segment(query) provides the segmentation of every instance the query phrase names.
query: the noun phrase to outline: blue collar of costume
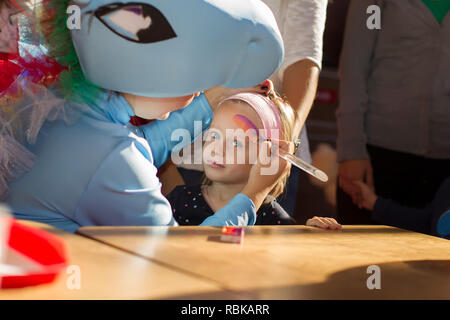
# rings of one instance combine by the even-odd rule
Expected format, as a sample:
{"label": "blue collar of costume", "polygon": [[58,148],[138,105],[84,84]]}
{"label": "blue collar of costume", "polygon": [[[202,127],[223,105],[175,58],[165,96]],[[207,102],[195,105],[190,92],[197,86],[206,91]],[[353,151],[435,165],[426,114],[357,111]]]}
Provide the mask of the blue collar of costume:
{"label": "blue collar of costume", "polygon": [[126,125],[129,121],[131,117],[135,116],[134,111],[128,102],[123,96],[122,94],[114,92],[107,90],[101,93],[96,102],[95,106],[91,107],[85,112],[90,116],[100,120],[111,121],[119,124]]}

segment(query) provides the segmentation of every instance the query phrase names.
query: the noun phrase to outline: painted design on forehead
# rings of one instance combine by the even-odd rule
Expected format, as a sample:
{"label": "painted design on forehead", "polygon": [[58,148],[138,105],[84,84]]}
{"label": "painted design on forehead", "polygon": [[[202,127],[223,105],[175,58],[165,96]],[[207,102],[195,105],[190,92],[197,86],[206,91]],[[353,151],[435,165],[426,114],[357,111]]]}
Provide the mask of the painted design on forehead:
{"label": "painted design on forehead", "polygon": [[242,129],[246,132],[247,130],[254,129],[257,136],[258,136],[258,129],[254,123],[249,119],[245,116],[240,114],[237,114],[233,116],[233,121]]}

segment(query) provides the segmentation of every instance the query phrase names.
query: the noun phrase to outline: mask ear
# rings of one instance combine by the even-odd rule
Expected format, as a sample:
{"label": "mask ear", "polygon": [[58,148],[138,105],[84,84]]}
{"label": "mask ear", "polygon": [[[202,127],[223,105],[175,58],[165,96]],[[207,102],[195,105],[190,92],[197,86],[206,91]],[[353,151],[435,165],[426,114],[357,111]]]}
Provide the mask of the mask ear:
{"label": "mask ear", "polygon": [[110,30],[121,37],[133,42],[144,43],[152,43],[166,40],[177,37],[174,30],[163,14],[156,8],[148,4],[141,3],[139,4],[112,4],[103,6],[95,11],[95,16]]}

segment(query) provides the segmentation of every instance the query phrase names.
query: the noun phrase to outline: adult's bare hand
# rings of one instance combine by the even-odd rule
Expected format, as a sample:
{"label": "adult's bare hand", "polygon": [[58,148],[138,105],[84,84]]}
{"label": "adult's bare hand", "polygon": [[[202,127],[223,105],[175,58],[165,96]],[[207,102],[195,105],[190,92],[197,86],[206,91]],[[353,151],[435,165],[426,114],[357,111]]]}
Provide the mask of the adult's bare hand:
{"label": "adult's bare hand", "polygon": [[360,188],[354,181],[362,181],[366,183],[370,188],[374,189],[373,176],[373,170],[369,159],[355,159],[353,160],[348,160],[344,161],[339,164],[339,186],[351,197],[354,204],[357,205],[361,203],[362,199]]}
{"label": "adult's bare hand", "polygon": [[221,101],[227,97],[243,92],[250,92],[263,94],[267,94],[271,90],[273,90],[273,83],[269,80],[267,80],[262,83],[258,85],[248,88],[232,89],[220,86],[217,86],[207,90],[204,93],[213,111],[215,111],[220,101]]}

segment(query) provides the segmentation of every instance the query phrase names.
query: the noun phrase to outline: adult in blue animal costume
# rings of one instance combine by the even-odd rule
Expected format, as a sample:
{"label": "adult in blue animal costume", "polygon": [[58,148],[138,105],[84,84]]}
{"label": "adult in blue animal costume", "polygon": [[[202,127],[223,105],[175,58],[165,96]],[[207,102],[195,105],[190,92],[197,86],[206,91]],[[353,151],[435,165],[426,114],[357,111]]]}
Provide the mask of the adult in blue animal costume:
{"label": "adult in blue animal costume", "polygon": [[[180,147],[179,141],[170,141],[171,132],[179,127],[190,130],[195,140],[193,121],[202,121],[204,130],[208,127],[214,112],[202,91],[214,87],[244,88],[256,85],[271,76],[279,66],[283,57],[282,39],[271,11],[260,0],[152,0],[131,2],[116,0],[75,0],[71,1],[49,0],[45,1],[40,28],[47,41],[47,55],[28,54],[25,62],[18,58],[10,61],[21,67],[10,88],[0,94],[3,101],[1,120],[0,182],[8,183],[8,191],[3,183],[4,200],[12,209],[16,217],[45,223],[73,232],[80,226],[97,225],[176,225],[169,203],[161,193],[161,185],[156,175],[158,169],[168,158],[175,146]],[[273,176],[260,176],[256,165],[247,187],[223,208],[204,221],[202,225],[254,225],[257,209],[272,186],[288,166],[282,165],[278,174]],[[130,123],[130,116],[156,120],[143,126],[135,126]],[[28,119],[21,136],[14,121]],[[72,19],[76,19],[79,12],[80,28],[67,29]]]}

